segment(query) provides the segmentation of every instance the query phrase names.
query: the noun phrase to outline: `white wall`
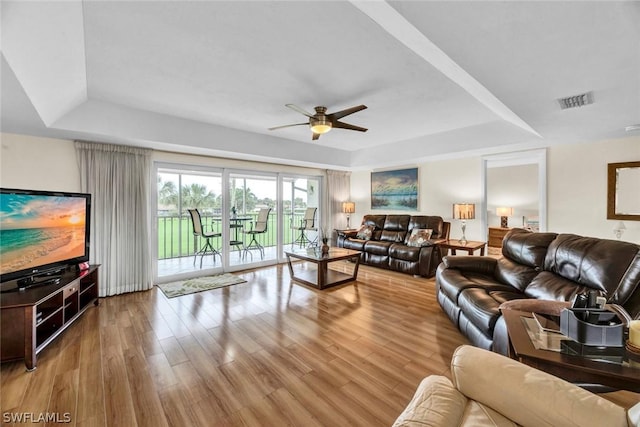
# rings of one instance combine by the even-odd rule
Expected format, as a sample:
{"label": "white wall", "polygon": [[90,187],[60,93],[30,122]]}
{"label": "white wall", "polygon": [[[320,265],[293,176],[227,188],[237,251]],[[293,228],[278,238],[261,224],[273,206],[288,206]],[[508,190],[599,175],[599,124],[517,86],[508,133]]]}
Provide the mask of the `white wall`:
{"label": "white wall", "polygon": [[[559,145],[548,148],[547,170],[548,186],[548,231],[568,233],[611,239],[615,239],[613,229],[618,221],[606,220],[607,190],[607,164],[613,162],[640,161],[640,136],[623,139],[591,143]],[[481,157],[467,158],[419,163],[420,189],[419,214],[439,215],[448,221],[452,221],[452,238],[460,237],[460,222],[452,219],[452,204],[458,202],[476,202],[476,218],[479,218],[481,195]],[[359,224],[363,215],[370,213],[407,213],[370,209],[370,171],[359,171],[352,174],[352,198],[356,203],[356,212],[353,217],[353,224]],[[625,221],[626,230],[621,239],[640,244],[640,221]],[[469,240],[486,240],[480,219],[468,221],[466,235]]]}
{"label": "white wall", "polygon": [[1,134],[0,167],[0,186],[7,188],[62,191],[71,192],[80,192],[80,178],[75,149],[73,142],[65,140],[10,134]]}
{"label": "white wall", "polygon": [[[613,229],[618,221],[606,220],[607,163],[640,160],[640,136],[624,139],[585,144],[558,145],[548,149],[548,230],[558,232],[567,232],[605,238],[614,238]],[[74,146],[71,141],[9,134],[1,134],[0,167],[0,183],[1,187],[65,191],[80,191],[80,182]],[[473,202],[479,209],[481,197],[481,161],[479,157],[464,158],[421,163],[419,173],[420,185],[419,214],[438,215],[451,221],[453,202]],[[289,173],[321,174],[320,170],[251,162],[158,152],[153,155],[156,160],[214,165],[224,167],[251,168],[257,170],[282,171]],[[352,174],[351,194],[356,206],[356,212],[352,217],[352,225],[359,224],[363,215],[369,213],[401,213],[370,209],[370,171],[357,171]],[[621,239],[640,244],[640,221],[625,221],[626,231]],[[467,238],[471,240],[486,240],[479,219],[467,222]],[[453,219],[452,238],[460,237],[460,222]]]}
{"label": "white wall", "polygon": [[[607,164],[615,162],[640,161],[640,137],[586,144],[563,145],[554,147],[549,151],[548,160],[548,218],[549,230],[561,232],[566,232],[605,238],[615,239],[613,229],[619,220],[606,220],[607,194]],[[640,221],[624,221],[626,229],[621,239],[640,244]]]}
{"label": "white wall", "polygon": [[[75,148],[73,141],[4,133],[0,135],[2,148],[0,152],[0,186],[7,188],[80,192],[80,178]],[[246,161],[155,151],[152,156],[152,161],[171,162],[189,165],[197,165],[241,169],[247,169],[256,171],[275,172],[322,176],[324,171],[317,169],[279,165],[268,163]]]}
{"label": "white wall", "polygon": [[356,226],[361,222],[363,215],[370,213],[377,214],[385,214],[389,213],[435,215],[441,216],[447,221],[452,222],[451,238],[461,238],[461,221],[452,219],[453,203],[467,202],[476,204],[476,220],[467,220],[466,237],[470,240],[483,240],[479,212],[482,194],[481,181],[481,157],[470,157],[466,158],[423,163],[419,165],[419,212],[376,210],[372,211],[370,207],[370,171],[358,171],[352,173],[351,184],[351,196],[356,205],[356,212],[352,217],[352,225]]}

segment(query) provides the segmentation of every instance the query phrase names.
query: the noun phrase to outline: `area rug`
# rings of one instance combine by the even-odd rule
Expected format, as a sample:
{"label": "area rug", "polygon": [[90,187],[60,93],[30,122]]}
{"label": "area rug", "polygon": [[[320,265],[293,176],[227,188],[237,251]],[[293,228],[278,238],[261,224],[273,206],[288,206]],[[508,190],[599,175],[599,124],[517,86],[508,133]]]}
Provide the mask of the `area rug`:
{"label": "area rug", "polygon": [[244,279],[229,273],[225,273],[217,275],[201,277],[185,280],[157,285],[163,292],[167,298],[172,298],[180,296],[204,291],[246,282]]}

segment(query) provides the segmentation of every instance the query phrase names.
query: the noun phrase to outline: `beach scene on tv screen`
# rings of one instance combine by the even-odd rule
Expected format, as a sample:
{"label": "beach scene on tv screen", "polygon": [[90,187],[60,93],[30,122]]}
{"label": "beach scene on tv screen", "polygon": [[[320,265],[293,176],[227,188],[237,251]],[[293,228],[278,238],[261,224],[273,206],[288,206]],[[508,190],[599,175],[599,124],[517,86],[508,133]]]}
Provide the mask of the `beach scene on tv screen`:
{"label": "beach scene on tv screen", "polygon": [[85,232],[86,210],[85,199],[80,197],[65,197],[38,195],[12,194],[2,194],[0,201],[0,272],[3,274],[63,261],[83,256],[85,252]]}

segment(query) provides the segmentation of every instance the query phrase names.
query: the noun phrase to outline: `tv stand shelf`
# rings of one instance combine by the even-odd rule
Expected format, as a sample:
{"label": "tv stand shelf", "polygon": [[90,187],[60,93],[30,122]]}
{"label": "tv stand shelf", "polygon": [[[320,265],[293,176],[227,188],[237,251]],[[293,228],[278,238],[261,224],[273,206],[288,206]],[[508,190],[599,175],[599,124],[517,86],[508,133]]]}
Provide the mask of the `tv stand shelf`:
{"label": "tv stand shelf", "polygon": [[[2,294],[0,298],[0,362],[24,359],[28,371],[36,369],[36,358],[39,353],[88,309],[92,303],[98,306],[98,275],[99,265],[93,265],[88,270],[80,271],[73,269],[62,273],[59,281],[22,290]],[[2,283],[3,287],[12,285],[10,283]]]}

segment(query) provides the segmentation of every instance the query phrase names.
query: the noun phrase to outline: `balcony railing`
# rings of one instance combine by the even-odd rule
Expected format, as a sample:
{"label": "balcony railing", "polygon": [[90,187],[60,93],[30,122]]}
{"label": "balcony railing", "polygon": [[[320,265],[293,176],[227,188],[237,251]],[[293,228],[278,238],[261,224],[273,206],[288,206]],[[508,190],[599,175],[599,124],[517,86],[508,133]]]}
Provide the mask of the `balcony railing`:
{"label": "balcony railing", "polygon": [[[193,228],[190,216],[186,215],[178,216],[158,216],[158,259],[174,258],[192,255],[200,249],[204,243],[201,238],[193,236]],[[300,231],[293,229],[302,223],[304,213],[286,214],[284,233],[284,245],[291,244],[300,236]],[[255,236],[257,241],[265,247],[276,246],[277,238],[277,216],[272,210],[268,220],[267,232]],[[206,232],[222,232],[222,222],[220,218],[202,214],[202,223]],[[248,243],[250,236],[246,236],[243,231],[249,230],[257,218],[257,213],[239,215],[252,219],[240,222],[243,227],[238,229],[238,238]],[[217,238],[212,241],[214,247],[219,248],[222,244],[222,238]],[[231,228],[229,232],[232,240],[235,240],[236,229]]]}

